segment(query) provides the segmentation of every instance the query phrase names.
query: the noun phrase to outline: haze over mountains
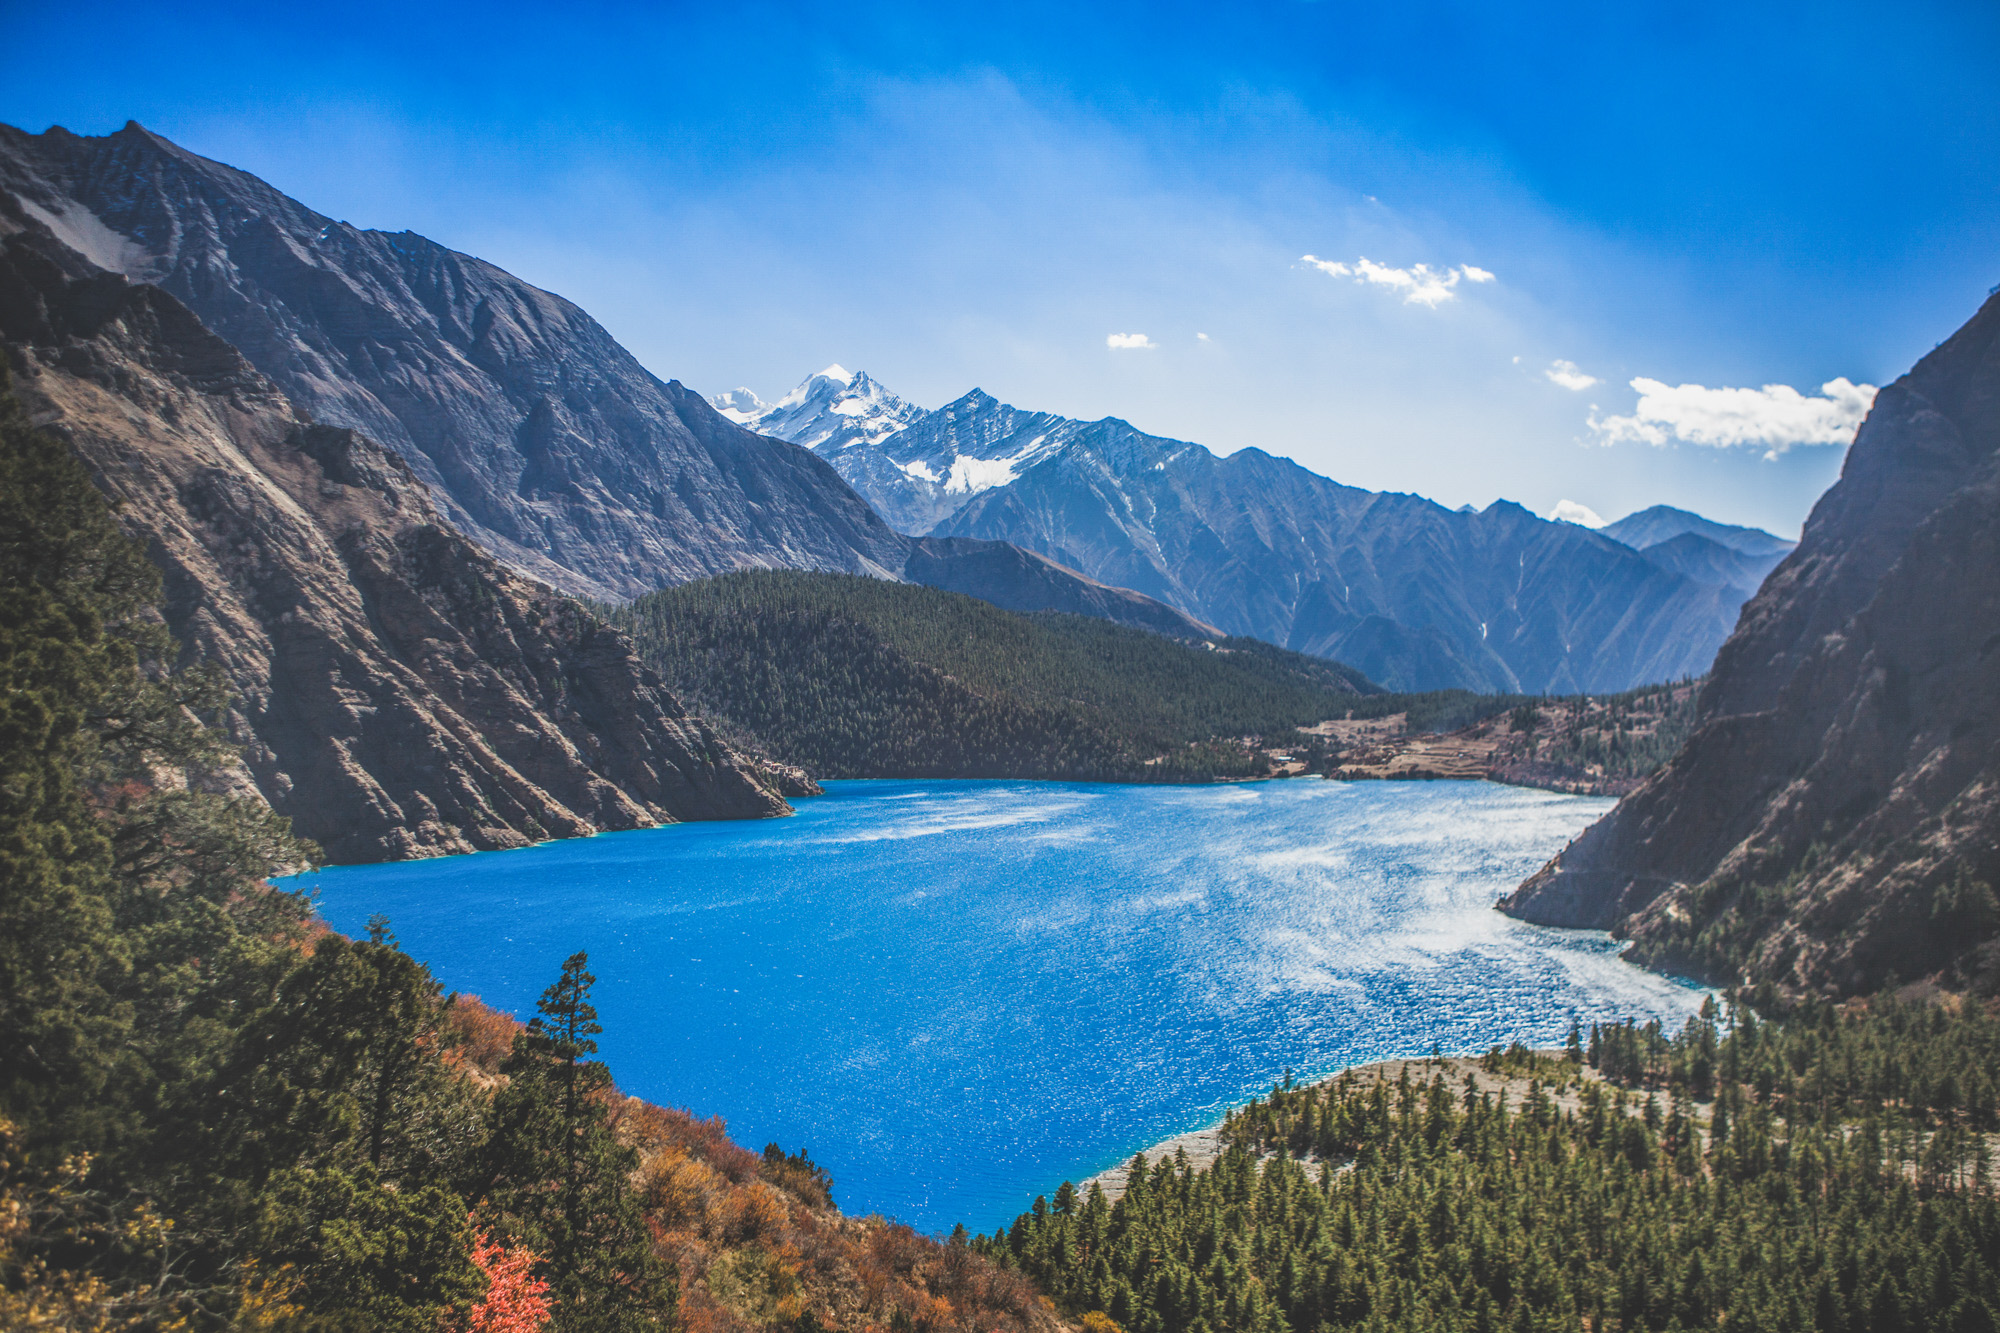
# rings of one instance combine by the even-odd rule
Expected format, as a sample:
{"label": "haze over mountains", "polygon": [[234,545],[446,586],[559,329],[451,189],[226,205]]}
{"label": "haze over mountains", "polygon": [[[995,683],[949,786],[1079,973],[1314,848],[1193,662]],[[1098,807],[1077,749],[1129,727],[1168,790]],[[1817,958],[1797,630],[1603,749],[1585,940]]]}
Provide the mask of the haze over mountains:
{"label": "haze over mountains", "polygon": [[1255,448],[1220,458],[1197,445],[1147,435],[1116,419],[1087,423],[1013,408],[977,391],[928,414],[866,377],[835,367],[773,405],[739,389],[717,405],[649,373],[579,308],[491,266],[410,233],[365,232],[321,215],[244,173],[198,157],[135,125],[101,139],[0,128],[0,182],[22,215],[100,267],[171,292],[316,420],[359,430],[404,457],[447,519],[508,565],[563,590],[614,601],[738,567],[832,570],[923,582],[1020,610],[1075,610],[1183,637],[1240,634],[1354,665],[1391,688],[1566,692],[1611,690],[1704,672],[1765,560],[1691,529],[1639,551],[1599,533],[1540,519],[1507,501],[1464,514],[1416,497],[1348,488]]}
{"label": "haze over mountains", "polygon": [[1671,510],[1648,510],[1611,535],[1541,519],[1504,500],[1478,512],[1452,511],[1419,497],[1348,488],[1255,448],[1220,458],[1199,445],[1148,435],[1115,418],[1085,422],[1013,408],[978,390],[925,414],[869,378],[834,366],[767,407],[745,389],[718,399],[740,420],[820,452],[895,527],[905,532],[1010,541],[1110,584],[1136,589],[1226,630],[1352,664],[1392,688],[1570,692],[1610,690],[1704,672],[1744,601],[1789,542]]}
{"label": "haze over mountains", "polygon": [[1013,610],[1074,610],[1191,637],[1208,629],[1148,599],[1104,589],[1042,559],[973,542],[915,542],[887,527],[834,471],[808,451],[740,427],[689,390],[651,375],[584,311],[495,267],[412,234],[360,230],[317,213],[250,175],[195,155],[133,123],[109,137],[80,137],[58,128],[37,136],[0,125],[0,185],[22,213],[94,265],[170,291],[317,420],[356,429],[397,451],[428,486],[443,515],[509,566],[567,592],[616,601],[675,583],[744,567],[834,570],[921,581],[987,598]]}

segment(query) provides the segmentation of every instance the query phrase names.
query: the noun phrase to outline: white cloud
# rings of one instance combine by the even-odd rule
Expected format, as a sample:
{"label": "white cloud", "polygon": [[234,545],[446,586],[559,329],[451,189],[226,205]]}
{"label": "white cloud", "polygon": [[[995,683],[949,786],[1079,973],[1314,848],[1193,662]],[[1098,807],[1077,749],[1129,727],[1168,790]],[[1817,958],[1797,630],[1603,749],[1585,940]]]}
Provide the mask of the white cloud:
{"label": "white cloud", "polygon": [[1198,340],[1205,342],[1211,341],[1210,337],[1204,332],[1197,332],[1196,336]]}
{"label": "white cloud", "polygon": [[1114,333],[1107,336],[1106,343],[1107,347],[1120,350],[1131,349],[1155,349],[1158,345],[1150,340],[1148,336],[1142,333]]}
{"label": "white cloud", "polygon": [[1822,384],[1819,397],[1809,397],[1786,385],[1767,385],[1760,388],[1709,388],[1694,384],[1671,385],[1641,376],[1629,382],[1641,397],[1633,415],[1599,417],[1594,404],[1588,423],[1605,445],[1635,440],[1661,447],[1673,440],[1712,447],[1763,446],[1772,460],[1795,445],[1848,444],[1877,393],[1876,386],[1852,383],[1843,376]]}
{"label": "white cloud", "polygon": [[1470,265],[1434,270],[1424,263],[1405,268],[1388,267],[1361,256],[1353,265],[1338,261],[1323,260],[1309,254],[1300,260],[1333,277],[1352,277],[1358,282],[1385,287],[1402,295],[1405,304],[1420,304],[1432,308],[1455,298],[1454,288],[1462,281],[1484,283],[1496,281],[1492,272]]}
{"label": "white cloud", "polygon": [[1543,373],[1553,383],[1570,390],[1579,392],[1599,382],[1598,378],[1584,372],[1572,361],[1557,358]]}
{"label": "white cloud", "polygon": [[1588,507],[1580,503],[1564,498],[1545,517],[1552,522],[1567,522],[1588,528],[1595,529],[1605,526],[1606,521]]}

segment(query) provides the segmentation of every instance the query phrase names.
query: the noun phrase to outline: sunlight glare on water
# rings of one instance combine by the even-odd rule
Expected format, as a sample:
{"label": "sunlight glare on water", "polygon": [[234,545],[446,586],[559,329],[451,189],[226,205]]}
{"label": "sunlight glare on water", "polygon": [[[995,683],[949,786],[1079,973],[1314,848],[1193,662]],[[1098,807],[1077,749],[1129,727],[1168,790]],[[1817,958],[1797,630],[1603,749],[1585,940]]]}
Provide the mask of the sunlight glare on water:
{"label": "sunlight glare on water", "polygon": [[1549,931],[1501,917],[1490,906],[1612,803],[1474,782],[1336,783],[1301,779],[1252,785],[1168,787],[1000,782],[835,781],[788,820],[687,825],[422,862],[330,869],[308,877],[332,926],[357,935],[373,912],[446,984],[525,1017],[568,953],[589,950],[606,1058],[626,1092],[724,1118],[741,1144],[804,1146],[831,1171],[844,1210],[885,1213],[927,1230],[992,1228],[1065,1179],[1080,1179],[1161,1138],[1208,1123],[1292,1069],[1308,1076],[1387,1056],[1482,1050],[1496,1042],[1558,1043],[1573,1019],[1685,1018],[1704,994],[1622,963],[1605,934]]}

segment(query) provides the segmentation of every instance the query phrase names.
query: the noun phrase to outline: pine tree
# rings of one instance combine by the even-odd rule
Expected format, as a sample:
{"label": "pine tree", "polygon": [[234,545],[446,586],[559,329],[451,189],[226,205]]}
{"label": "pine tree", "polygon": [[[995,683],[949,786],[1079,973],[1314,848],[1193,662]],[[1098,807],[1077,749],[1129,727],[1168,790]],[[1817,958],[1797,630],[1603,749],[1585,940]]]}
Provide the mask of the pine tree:
{"label": "pine tree", "polygon": [[551,1327],[558,1333],[611,1333],[671,1327],[676,1297],[671,1271],[657,1256],[628,1180],[637,1156],[616,1140],[606,1116],[604,1096],[612,1093],[608,1069],[591,1057],[602,1029],[588,997],[595,980],[581,951],[565,961],[560,978],[543,993],[529,1027],[519,1035],[503,1070],[510,1080],[493,1102],[480,1196],[496,1234],[543,1257],[537,1272],[549,1282],[555,1305]]}

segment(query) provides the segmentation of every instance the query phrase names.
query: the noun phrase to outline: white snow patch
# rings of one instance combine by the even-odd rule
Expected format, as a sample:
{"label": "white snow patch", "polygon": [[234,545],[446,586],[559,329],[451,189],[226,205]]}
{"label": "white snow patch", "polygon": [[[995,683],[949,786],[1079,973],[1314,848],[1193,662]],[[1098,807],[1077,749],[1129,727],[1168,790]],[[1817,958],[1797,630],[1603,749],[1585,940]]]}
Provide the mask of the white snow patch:
{"label": "white snow patch", "polygon": [[945,486],[947,493],[975,493],[1009,484],[1016,476],[1014,465],[1016,458],[980,459],[961,455],[954,459]]}
{"label": "white snow patch", "polygon": [[906,475],[933,484],[938,483],[938,478],[933,470],[926,461],[918,459],[897,465]]}

